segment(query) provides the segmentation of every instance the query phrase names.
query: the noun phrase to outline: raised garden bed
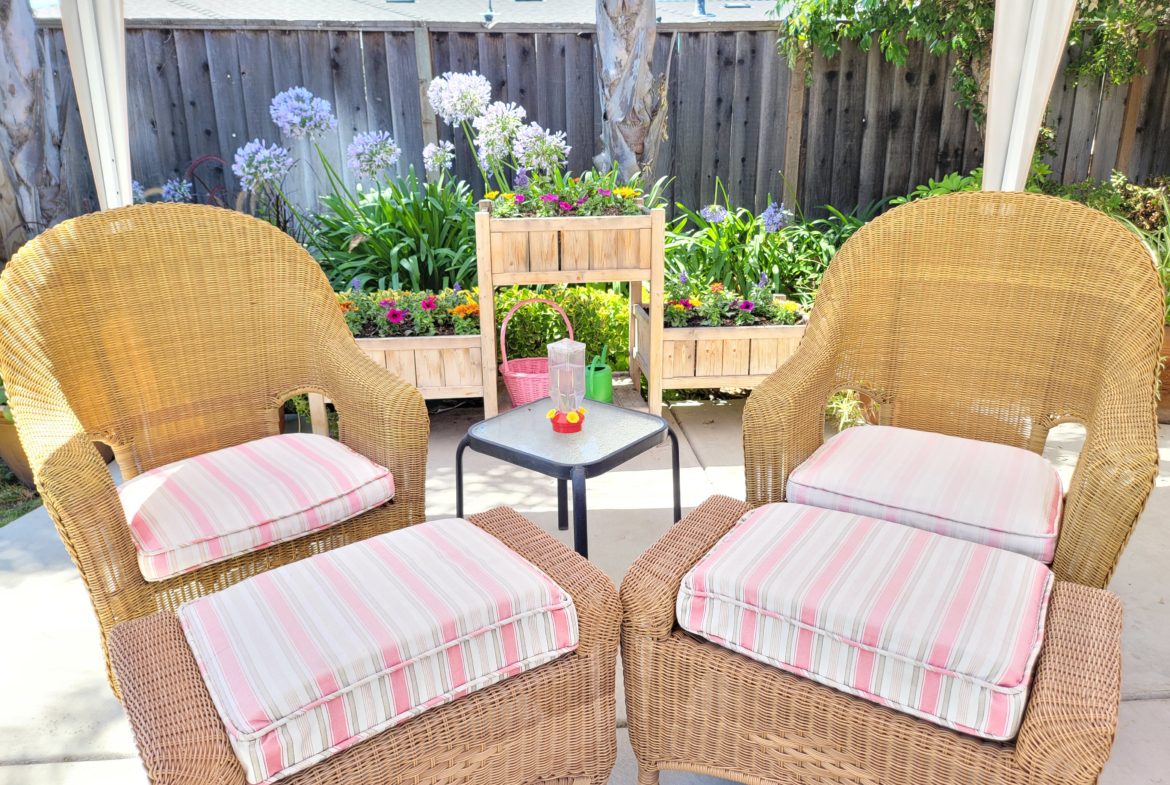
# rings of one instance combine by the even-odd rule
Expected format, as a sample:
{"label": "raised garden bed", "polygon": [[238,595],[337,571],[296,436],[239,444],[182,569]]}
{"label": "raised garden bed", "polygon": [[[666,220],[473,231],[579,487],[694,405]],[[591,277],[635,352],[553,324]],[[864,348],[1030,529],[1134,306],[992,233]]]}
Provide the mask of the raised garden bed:
{"label": "raised garden bed", "polygon": [[[631,374],[638,382],[637,373],[645,375],[652,394],[655,389],[753,388],[765,379],[795,352],[805,332],[805,325],[767,325],[704,327],[666,327],[661,329],[661,350],[654,347],[651,317],[645,307],[636,304],[631,306],[635,328],[636,363],[631,363]],[[656,352],[660,353],[659,376],[655,376],[651,360]]]}

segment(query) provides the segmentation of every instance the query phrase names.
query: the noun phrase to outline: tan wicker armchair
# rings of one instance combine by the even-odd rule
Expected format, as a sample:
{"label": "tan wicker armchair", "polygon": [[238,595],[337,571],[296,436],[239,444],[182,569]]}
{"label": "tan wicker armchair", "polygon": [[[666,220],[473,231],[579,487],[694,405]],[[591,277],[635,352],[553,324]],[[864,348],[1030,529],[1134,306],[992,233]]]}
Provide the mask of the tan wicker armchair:
{"label": "tan wicker armchair", "polygon": [[[623,669],[631,743],[639,762],[639,785],[653,785],[664,768],[697,771],[756,785],[1092,785],[1111,752],[1120,698],[1120,603],[1104,587],[1152,487],[1157,468],[1154,391],[1161,327],[1161,291],[1148,254],[1132,233],[1102,214],[1071,202],[1036,195],[989,193],[940,196],[893,210],[860,230],[835,257],[818,296],[809,328],[798,352],[751,395],[743,417],[748,504],[716,496],[674,527],[633,565],[623,581]],[[1044,641],[1019,734],[1011,743],[988,742],[954,732],[768,666],[688,634],[676,624],[675,601],[683,577],[749,507],[783,499],[787,475],[823,443],[825,402],[836,389],[860,389],[879,401],[881,422],[1042,450],[1049,428],[1063,421],[1084,421],[1088,435],[1067,500],[1054,568],[1058,578],[1048,611]]]}
{"label": "tan wicker armchair", "polygon": [[[429,420],[419,391],[378,367],[356,347],[320,267],[297,243],[273,226],[232,211],[203,206],[151,204],[92,214],[60,224],[26,245],[12,258],[0,279],[0,369],[40,493],[90,593],[105,644],[108,632],[119,623],[168,609],[281,564],[422,520]],[[145,582],[113,482],[92,442],[111,444],[125,479],[172,461],[280,432],[283,401],[306,390],[327,393],[340,413],[340,441],[393,471],[398,491],[394,502],[336,526],[159,582]]]}
{"label": "tan wicker armchair", "polygon": [[752,506],[783,500],[788,474],[822,444],[824,403],[836,389],[857,389],[877,399],[881,423],[1007,444],[1040,452],[1051,427],[1070,420],[1086,424],[1086,441],[1068,492],[1053,569],[1058,579],[1105,587],[1149,494],[1157,473],[1155,406],[1156,372],[1162,333],[1162,290],[1147,251],[1133,233],[1102,213],[1070,201],[1024,193],[969,193],[936,197],[898,207],[859,230],[836,255],[820,289],[808,330],[796,354],[753,392],[746,405],[743,426],[747,499]]}

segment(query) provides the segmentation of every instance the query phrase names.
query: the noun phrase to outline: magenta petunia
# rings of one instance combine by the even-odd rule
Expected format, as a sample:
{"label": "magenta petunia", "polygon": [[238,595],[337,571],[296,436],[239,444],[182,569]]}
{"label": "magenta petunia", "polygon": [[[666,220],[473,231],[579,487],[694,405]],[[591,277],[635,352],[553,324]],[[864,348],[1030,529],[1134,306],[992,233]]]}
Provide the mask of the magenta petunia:
{"label": "magenta petunia", "polygon": [[407,311],[395,308],[391,308],[387,310],[386,315],[387,321],[392,324],[401,324],[405,319]]}
{"label": "magenta petunia", "polygon": [[517,193],[514,200],[517,204],[525,202],[525,195]]}
{"label": "magenta petunia", "polygon": [[738,308],[742,311],[749,312],[753,311],[755,306],[753,302],[747,300],[743,300],[738,303]]}
{"label": "magenta petunia", "polygon": [[612,191],[610,189],[600,188],[597,191],[598,195],[604,197],[608,197],[612,195]]}
{"label": "magenta petunia", "polygon": [[384,299],[379,302],[380,306],[384,308],[392,308],[396,306],[396,301],[392,299]]}
{"label": "magenta petunia", "polygon": [[587,197],[585,196],[581,196],[576,200],[575,205],[579,206],[583,204],[587,201]]}
{"label": "magenta petunia", "polygon": [[437,300],[434,295],[430,295],[421,300],[421,305],[422,309],[427,311],[434,310],[438,307]]}
{"label": "magenta petunia", "polygon": [[567,201],[563,200],[559,202],[559,207],[563,210],[572,210],[574,207],[574,205]]}
{"label": "magenta petunia", "polygon": [[687,298],[685,298],[681,300],[680,299],[679,304],[683,306],[683,308],[689,310],[695,307],[693,302]]}
{"label": "magenta petunia", "polygon": [[547,202],[554,202],[559,201],[559,196],[551,193],[547,193],[540,196],[540,200]]}

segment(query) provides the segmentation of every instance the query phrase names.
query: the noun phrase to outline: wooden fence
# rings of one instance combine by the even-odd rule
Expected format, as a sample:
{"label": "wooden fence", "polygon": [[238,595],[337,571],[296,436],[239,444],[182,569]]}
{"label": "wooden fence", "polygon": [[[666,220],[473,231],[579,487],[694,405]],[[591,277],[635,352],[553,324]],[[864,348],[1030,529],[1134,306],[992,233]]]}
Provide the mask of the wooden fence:
{"label": "wooden fence", "polygon": [[[531,120],[568,133],[572,169],[586,168],[597,151],[600,124],[591,29],[427,29],[199,27],[168,29],[147,25],[126,31],[134,177],[149,187],[184,173],[195,160],[200,184],[234,197],[238,187],[229,167],[235,149],[254,138],[279,139],[267,109],[274,93],[300,83],[331,102],[339,119],[338,132],[320,141],[328,159],[341,168],[345,148],[357,131],[389,129],[404,151],[399,166],[421,171],[423,146],[436,138],[453,140],[460,152],[456,173],[475,183],[474,165],[461,136],[433,116],[424,95],[432,75],[474,69],[488,77],[498,98],[524,105]],[[906,67],[893,67],[877,54],[849,46],[835,59],[815,58],[808,83],[777,55],[775,31],[741,26],[722,29],[709,25],[659,28],[653,67],[665,77],[669,109],[668,134],[653,171],[673,178],[669,199],[697,206],[712,200],[717,177],[725,183],[731,203],[762,209],[770,198],[797,198],[805,210],[829,203],[845,209],[906,191],[929,178],[981,165],[981,137],[969,113],[956,107],[949,76],[951,63],[912,45]],[[1058,80],[1047,121],[1057,132],[1049,163],[1063,181],[1106,176],[1116,167],[1137,180],[1170,171],[1170,39],[1164,30],[1145,54],[1149,75],[1120,88]],[[73,213],[96,207],[61,30],[45,25],[40,32],[59,120],[64,173]],[[315,203],[323,175],[303,141],[291,148],[306,160],[290,178],[288,192],[304,205]]]}

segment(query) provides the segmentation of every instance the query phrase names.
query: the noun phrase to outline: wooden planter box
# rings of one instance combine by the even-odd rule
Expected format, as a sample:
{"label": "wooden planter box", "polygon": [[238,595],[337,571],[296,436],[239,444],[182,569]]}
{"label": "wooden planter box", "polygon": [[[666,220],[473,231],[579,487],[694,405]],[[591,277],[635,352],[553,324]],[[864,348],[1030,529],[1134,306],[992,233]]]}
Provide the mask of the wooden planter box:
{"label": "wooden planter box", "polygon": [[[453,336],[358,338],[356,343],[370,358],[403,380],[417,387],[425,399],[444,399],[482,396],[484,392],[481,352],[481,339],[479,335]],[[324,395],[309,394],[313,433],[328,434]]]}
{"label": "wooden planter box", "polygon": [[[630,282],[633,299],[640,303],[643,282],[648,282],[651,295],[650,309],[661,319],[662,311],[665,224],[665,213],[660,207],[634,215],[585,217],[492,218],[490,201],[480,201],[476,222],[476,235],[480,299],[482,379],[494,380],[496,373],[496,336],[493,296],[495,287],[516,285],[527,286],[592,282]],[[485,417],[492,417],[498,412],[495,383],[483,386]],[[632,360],[634,322],[631,314],[630,327]],[[655,412],[660,403],[651,398],[650,409]]]}
{"label": "wooden planter box", "polygon": [[[632,305],[636,345],[636,363],[631,363],[631,376],[638,382],[638,372],[646,376],[652,399],[664,389],[692,389],[734,387],[750,389],[759,384],[795,352],[805,332],[805,325],[777,325],[662,328],[661,349],[652,341],[651,314],[641,305]],[[659,363],[652,363],[656,351],[661,359]],[[661,375],[656,378],[654,371],[656,365]]]}
{"label": "wooden planter box", "polygon": [[1160,395],[1157,408],[1158,422],[1165,424],[1170,424],[1170,325],[1164,325],[1163,339],[1160,353],[1164,359],[1160,375]]}

